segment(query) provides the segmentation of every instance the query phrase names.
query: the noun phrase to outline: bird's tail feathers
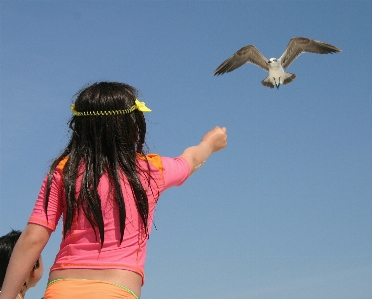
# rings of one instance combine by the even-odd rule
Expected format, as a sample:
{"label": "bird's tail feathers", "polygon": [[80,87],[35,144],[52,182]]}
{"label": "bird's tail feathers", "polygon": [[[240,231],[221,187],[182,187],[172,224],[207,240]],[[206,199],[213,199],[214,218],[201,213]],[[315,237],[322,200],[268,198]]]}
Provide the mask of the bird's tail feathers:
{"label": "bird's tail feathers", "polygon": [[294,74],[289,73],[285,72],[284,74],[285,75],[280,78],[281,83],[284,85],[291,83],[296,77],[296,75]]}
{"label": "bird's tail feathers", "polygon": [[274,84],[271,82],[270,77],[271,76],[267,76],[262,82],[261,80],[262,85],[266,87],[273,88],[274,88]]}

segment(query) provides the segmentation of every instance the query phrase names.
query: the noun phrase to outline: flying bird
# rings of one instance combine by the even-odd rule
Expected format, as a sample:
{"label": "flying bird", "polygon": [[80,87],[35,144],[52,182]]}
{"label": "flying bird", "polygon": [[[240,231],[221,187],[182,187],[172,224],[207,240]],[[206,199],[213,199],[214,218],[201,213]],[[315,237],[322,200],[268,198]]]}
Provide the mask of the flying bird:
{"label": "flying bird", "polygon": [[336,53],[341,51],[340,49],[332,45],[319,41],[307,38],[297,37],[290,40],[286,49],[280,58],[271,58],[268,60],[254,45],[250,45],[243,47],[226,60],[214,71],[214,75],[221,75],[234,70],[247,63],[252,63],[270,73],[261,83],[267,87],[274,88],[274,84],[278,89],[281,84],[286,85],[293,81],[296,77],[296,75],[283,71],[300,55],[306,52],[320,54]]}

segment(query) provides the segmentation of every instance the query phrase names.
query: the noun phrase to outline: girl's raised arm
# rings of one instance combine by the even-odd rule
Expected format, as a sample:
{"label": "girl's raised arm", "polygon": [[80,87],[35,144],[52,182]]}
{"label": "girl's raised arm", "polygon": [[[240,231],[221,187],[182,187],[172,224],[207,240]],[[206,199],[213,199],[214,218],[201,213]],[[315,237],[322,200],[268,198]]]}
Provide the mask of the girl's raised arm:
{"label": "girl's raised arm", "polygon": [[198,145],[186,148],[180,157],[184,158],[189,163],[192,173],[202,166],[204,162],[208,159],[211,154],[220,150],[226,147],[227,143],[227,139],[226,128],[222,126],[222,128],[217,126],[213,129],[204,135],[201,142]]}

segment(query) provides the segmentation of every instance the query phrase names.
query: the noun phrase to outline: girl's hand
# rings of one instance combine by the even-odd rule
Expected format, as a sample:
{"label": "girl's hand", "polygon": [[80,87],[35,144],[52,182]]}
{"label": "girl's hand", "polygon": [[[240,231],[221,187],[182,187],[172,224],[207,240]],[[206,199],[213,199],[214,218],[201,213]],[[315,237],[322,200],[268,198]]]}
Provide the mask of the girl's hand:
{"label": "girl's hand", "polygon": [[217,126],[216,127],[207,133],[206,133],[202,139],[202,143],[207,143],[210,148],[212,152],[213,153],[218,151],[226,147],[227,143],[227,139],[226,128]]}
{"label": "girl's hand", "polygon": [[190,147],[185,149],[181,156],[182,158],[186,159],[189,164],[191,169],[191,173],[195,172],[198,169],[203,165],[210,155],[226,147],[227,143],[227,139],[226,128],[222,126],[222,128],[217,126],[207,133],[204,136],[199,144],[200,145]]}

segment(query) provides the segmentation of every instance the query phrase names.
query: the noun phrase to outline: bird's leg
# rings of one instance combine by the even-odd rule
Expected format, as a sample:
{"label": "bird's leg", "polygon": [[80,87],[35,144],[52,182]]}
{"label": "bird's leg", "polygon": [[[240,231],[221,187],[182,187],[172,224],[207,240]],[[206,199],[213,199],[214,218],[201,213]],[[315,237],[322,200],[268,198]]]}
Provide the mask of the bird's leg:
{"label": "bird's leg", "polygon": [[279,79],[279,84],[277,84],[275,78],[274,79],[275,85],[277,88],[278,89],[279,89],[280,83],[280,76]]}

